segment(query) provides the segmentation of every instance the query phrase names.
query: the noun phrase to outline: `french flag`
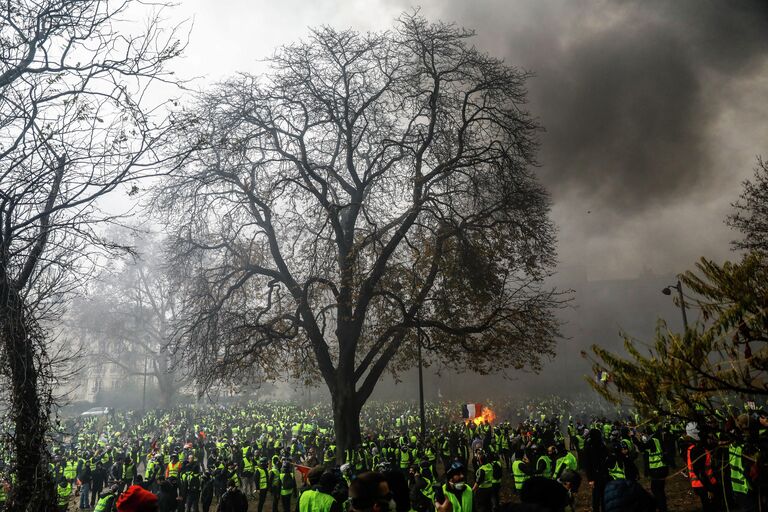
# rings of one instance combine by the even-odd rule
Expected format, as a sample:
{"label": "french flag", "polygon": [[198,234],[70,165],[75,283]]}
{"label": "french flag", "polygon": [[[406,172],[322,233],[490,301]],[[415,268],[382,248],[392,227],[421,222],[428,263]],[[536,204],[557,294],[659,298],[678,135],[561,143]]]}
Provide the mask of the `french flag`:
{"label": "french flag", "polygon": [[465,419],[473,419],[482,416],[482,404],[476,403],[471,403],[469,404],[464,404],[462,407],[462,417]]}

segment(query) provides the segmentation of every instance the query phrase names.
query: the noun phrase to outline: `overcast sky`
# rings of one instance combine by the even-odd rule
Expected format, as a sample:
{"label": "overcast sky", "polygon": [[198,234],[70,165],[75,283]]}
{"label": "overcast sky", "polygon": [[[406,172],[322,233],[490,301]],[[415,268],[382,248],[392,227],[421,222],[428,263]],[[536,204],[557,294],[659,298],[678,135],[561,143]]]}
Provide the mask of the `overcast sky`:
{"label": "overcast sky", "polygon": [[407,1],[180,0],[173,17],[195,19],[189,48],[176,70],[185,76],[202,75],[201,86],[240,71],[257,72],[258,62],[277,47],[305,36],[309,27],[323,24],[366,31],[386,29],[400,12],[419,6],[427,18],[453,22],[477,30],[476,47],[536,74],[529,84],[530,108],[545,127],[538,175],[553,195],[553,216],[560,229],[559,253],[562,268],[585,266],[590,279],[634,277],[647,269],[660,274],[677,273],[691,267],[699,256],[729,257],[728,243],[735,235],[722,223],[744,180],[751,175],[756,155],[768,155],[768,1],[648,0],[509,0],[505,1],[427,0],[415,4]]}

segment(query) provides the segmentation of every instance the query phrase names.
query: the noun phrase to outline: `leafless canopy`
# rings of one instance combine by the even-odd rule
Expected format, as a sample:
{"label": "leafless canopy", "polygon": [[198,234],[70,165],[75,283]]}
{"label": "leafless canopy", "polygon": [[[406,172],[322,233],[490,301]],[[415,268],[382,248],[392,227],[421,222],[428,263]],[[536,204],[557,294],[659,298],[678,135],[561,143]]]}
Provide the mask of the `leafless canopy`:
{"label": "leafless canopy", "polygon": [[143,376],[147,378],[157,402],[162,407],[172,406],[178,392],[189,382],[182,373],[173,371],[173,355],[167,349],[171,328],[177,317],[178,286],[167,277],[163,260],[162,241],[160,236],[149,234],[139,236],[134,232],[122,232],[117,239],[129,236],[135,239],[134,245],[136,252],[114,260],[91,283],[91,292],[87,298],[80,301],[77,314],[73,316],[77,326],[92,340],[88,356],[89,370],[99,375],[104,364],[117,366],[127,376]]}
{"label": "leafless canopy", "polygon": [[95,234],[97,224],[112,219],[95,211],[95,200],[123,184],[144,176],[157,161],[155,151],[161,138],[161,122],[141,99],[151,81],[172,79],[164,64],[179,53],[183,46],[174,31],[163,32],[157,17],[146,20],[140,35],[131,38],[128,31],[137,27],[124,24],[131,2],[107,2],[103,0],[27,0],[2,3],[0,7],[0,216],[0,267],[17,288],[44,295],[50,288],[44,283],[33,284],[29,281],[58,272],[72,277],[72,268],[83,264],[84,243],[103,242]]}
{"label": "leafless canopy", "polygon": [[127,22],[133,14],[130,1],[84,0],[7,0],[0,3],[0,335],[3,376],[11,382],[11,414],[15,430],[12,469],[17,479],[9,500],[9,510],[45,510],[53,508],[44,441],[49,416],[51,372],[47,352],[51,339],[40,320],[53,312],[51,306],[79,284],[77,278],[91,267],[94,246],[111,247],[98,236],[98,226],[113,219],[97,209],[96,201],[122,185],[144,176],[159,164],[156,152],[167,127],[143,98],[149,83],[172,79],[164,65],[180,53],[184,45],[173,31],[163,32],[158,16],[150,16],[140,28]]}
{"label": "leafless canopy", "polygon": [[193,161],[171,176],[156,198],[174,233],[174,269],[189,288],[176,343],[202,379],[243,379],[256,368],[269,373],[320,375],[338,402],[349,400],[358,412],[386,368],[395,371],[412,365],[418,336],[434,360],[481,371],[538,364],[540,355],[550,350],[558,329],[551,313],[558,297],[542,290],[542,281],[554,263],[554,230],[549,218],[549,198],[530,173],[539,127],[524,108],[526,74],[469,46],[470,32],[444,23],[430,24],[418,15],[403,15],[390,32],[367,34],[323,28],[312,30],[309,39],[280,49],[268,61],[271,70],[263,76],[239,75],[203,95],[184,121],[179,144],[195,150]]}

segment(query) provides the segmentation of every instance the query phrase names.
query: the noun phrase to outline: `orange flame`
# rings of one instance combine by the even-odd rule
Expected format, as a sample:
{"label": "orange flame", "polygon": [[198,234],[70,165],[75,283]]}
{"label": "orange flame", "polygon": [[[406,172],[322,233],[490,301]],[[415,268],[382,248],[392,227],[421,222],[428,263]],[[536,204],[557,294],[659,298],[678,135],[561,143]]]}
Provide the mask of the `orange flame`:
{"label": "orange flame", "polygon": [[484,423],[490,424],[494,422],[496,418],[496,414],[493,410],[489,408],[484,406],[481,411],[481,416],[475,417],[476,418],[466,420],[466,423],[473,422],[477,425]]}

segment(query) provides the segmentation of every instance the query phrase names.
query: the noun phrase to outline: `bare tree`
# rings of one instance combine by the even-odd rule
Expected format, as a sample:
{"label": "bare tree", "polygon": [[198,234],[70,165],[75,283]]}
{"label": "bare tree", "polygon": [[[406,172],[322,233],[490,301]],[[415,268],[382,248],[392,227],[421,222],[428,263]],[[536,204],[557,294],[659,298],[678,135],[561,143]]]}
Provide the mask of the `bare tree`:
{"label": "bare tree", "polygon": [[50,418],[52,372],[47,348],[50,338],[45,322],[94,264],[94,247],[115,248],[98,236],[99,225],[114,219],[98,210],[96,200],[151,171],[165,126],[142,99],[150,82],[169,79],[164,63],[179,54],[183,46],[173,30],[165,34],[156,15],[148,18],[137,35],[119,31],[136,29],[122,20],[131,16],[131,2],[109,2],[105,0],[19,0],[0,3],[0,345],[3,377],[8,379],[11,388],[12,452],[11,469],[15,479],[8,503],[9,510],[52,510],[56,496],[50,478],[45,440]]}
{"label": "bare tree", "polygon": [[735,211],[727,217],[726,222],[729,226],[739,231],[743,235],[742,239],[734,241],[732,245],[736,249],[743,249],[749,251],[754,251],[764,254],[768,254],[768,162],[758,157],[753,179],[744,182],[744,189],[739,199],[733,205]]}
{"label": "bare tree", "polygon": [[175,343],[200,380],[245,380],[256,367],[267,375],[319,375],[331,391],[337,440],[341,450],[360,441],[359,412],[384,372],[413,366],[420,336],[431,357],[454,367],[486,372],[512,367],[538,367],[540,356],[550,352],[559,330],[552,314],[559,296],[543,289],[542,281],[554,264],[554,228],[549,219],[549,198],[530,172],[539,127],[524,109],[526,74],[469,46],[470,32],[444,23],[430,24],[418,15],[403,15],[391,32],[367,34],[323,28],[312,31],[309,40],[283,47],[268,61],[272,71],[261,77],[242,74],[202,96],[183,124],[182,147],[196,149],[191,163],[172,175],[155,199],[175,236],[173,268],[189,289]]}
{"label": "bare tree", "polygon": [[172,352],[167,349],[172,327],[177,319],[178,287],[168,276],[162,260],[162,241],[158,236],[144,235],[132,242],[136,252],[114,262],[94,281],[88,298],[81,301],[76,324],[97,342],[90,344],[85,353],[90,371],[102,368],[105,363],[117,366],[128,376],[149,377],[157,387],[158,395],[157,403],[163,408],[173,405],[179,391],[192,381],[181,372],[172,371],[177,365]]}

